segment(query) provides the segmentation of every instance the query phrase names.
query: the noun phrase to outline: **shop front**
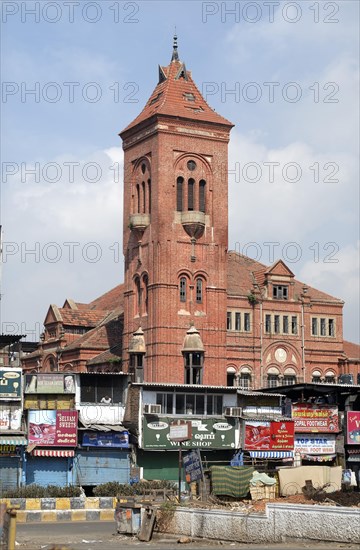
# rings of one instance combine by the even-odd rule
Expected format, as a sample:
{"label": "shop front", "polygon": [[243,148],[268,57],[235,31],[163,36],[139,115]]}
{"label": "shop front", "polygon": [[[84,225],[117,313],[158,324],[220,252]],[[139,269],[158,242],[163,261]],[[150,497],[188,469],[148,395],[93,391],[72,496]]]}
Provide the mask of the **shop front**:
{"label": "shop front", "polygon": [[24,436],[8,435],[0,435],[0,491],[2,492],[19,487],[23,481],[23,469],[22,467],[23,463],[24,451],[27,440]]}
{"label": "shop front", "polygon": [[81,443],[75,455],[73,475],[73,483],[85,487],[93,487],[108,482],[129,483],[130,479],[130,456],[129,433],[125,430],[120,431],[84,431],[80,437]]}
{"label": "shop front", "polygon": [[[183,452],[199,448],[205,469],[209,466],[216,463],[229,464],[239,443],[238,419],[234,418],[227,418],[226,420],[222,417],[216,418],[212,417],[192,418],[188,416],[183,418],[166,416],[157,417],[145,414],[142,421],[142,442],[137,454],[137,464],[142,470],[142,478],[149,480],[157,479],[174,481],[178,480],[179,451],[180,445]],[[180,443],[170,439],[170,426],[179,421],[191,421],[191,440]]]}
{"label": "shop front", "polygon": [[51,485],[65,486],[72,483],[73,462],[77,443],[77,434],[78,412],[67,410],[28,410],[28,438],[27,457],[25,465],[26,484],[34,483],[42,486]]}
{"label": "shop front", "polygon": [[294,422],[290,420],[263,420],[257,419],[249,419],[243,420],[243,440],[242,447],[244,451],[244,463],[250,463],[254,465],[258,462],[262,463],[269,471],[273,470],[277,465],[284,465],[284,462],[292,462],[294,455]]}

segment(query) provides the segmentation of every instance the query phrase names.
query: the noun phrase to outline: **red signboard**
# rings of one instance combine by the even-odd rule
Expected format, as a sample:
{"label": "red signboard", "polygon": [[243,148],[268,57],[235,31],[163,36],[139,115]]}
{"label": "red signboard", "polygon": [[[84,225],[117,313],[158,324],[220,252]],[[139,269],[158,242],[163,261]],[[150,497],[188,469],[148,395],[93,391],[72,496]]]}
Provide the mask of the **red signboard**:
{"label": "red signboard", "polygon": [[28,418],[28,443],[38,446],[46,446],[75,447],[77,444],[77,433],[78,411],[56,410],[30,410]]}
{"label": "red signboard", "polygon": [[310,404],[311,403],[304,403],[302,404],[296,404],[292,405],[292,418],[295,423],[295,432],[300,433],[310,433],[314,432],[325,433],[334,433],[339,431],[338,414],[338,410],[337,406]]}
{"label": "red signboard", "polygon": [[347,444],[351,444],[360,445],[360,412],[356,411],[347,411]]}
{"label": "red signboard", "polygon": [[290,421],[245,421],[245,431],[244,450],[293,450],[294,446],[294,423]]}

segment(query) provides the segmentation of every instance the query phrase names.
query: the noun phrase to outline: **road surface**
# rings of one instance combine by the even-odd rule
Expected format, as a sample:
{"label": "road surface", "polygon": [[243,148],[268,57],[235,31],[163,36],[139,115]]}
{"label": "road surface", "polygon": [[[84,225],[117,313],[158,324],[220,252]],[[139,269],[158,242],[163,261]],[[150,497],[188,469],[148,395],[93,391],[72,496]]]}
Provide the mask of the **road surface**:
{"label": "road surface", "polygon": [[202,550],[206,548],[220,548],[224,550],[248,549],[261,550],[360,550],[360,546],[342,543],[318,543],[306,541],[299,543],[289,543],[277,545],[253,545],[242,543],[234,543],[215,541],[196,541],[182,545],[178,544],[179,536],[165,537],[158,533],[150,543],[141,542],[135,537],[124,535],[114,535],[116,522],[98,522],[78,522],[36,523],[18,524],[17,528],[16,545],[16,550],[48,550],[54,545],[65,545],[70,550],[127,550],[132,547],[141,549],[147,547],[154,550],[173,550],[183,547],[192,550]]}

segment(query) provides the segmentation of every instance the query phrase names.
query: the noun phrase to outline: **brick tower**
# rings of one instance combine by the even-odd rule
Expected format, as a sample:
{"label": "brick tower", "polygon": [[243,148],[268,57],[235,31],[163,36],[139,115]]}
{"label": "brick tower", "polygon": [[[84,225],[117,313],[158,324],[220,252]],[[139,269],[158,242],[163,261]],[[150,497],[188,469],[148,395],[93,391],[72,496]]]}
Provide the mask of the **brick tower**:
{"label": "brick tower", "polygon": [[124,331],[123,341],[124,367],[134,371],[137,381],[226,385],[226,316],[227,292],[226,259],[228,240],[228,197],[227,164],[229,134],[233,125],[211,109],[200,93],[184,63],[179,58],[175,35],[171,62],[167,67],[159,67],[159,81],[141,113],[121,133],[124,152],[124,201],[123,248],[125,260]]}

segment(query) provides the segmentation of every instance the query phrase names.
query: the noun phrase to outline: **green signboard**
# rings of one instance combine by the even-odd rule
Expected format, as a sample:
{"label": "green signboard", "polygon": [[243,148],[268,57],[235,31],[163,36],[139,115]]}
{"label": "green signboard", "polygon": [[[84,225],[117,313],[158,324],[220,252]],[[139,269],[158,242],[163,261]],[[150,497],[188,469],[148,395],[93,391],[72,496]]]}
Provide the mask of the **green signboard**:
{"label": "green signboard", "polygon": [[21,386],[22,376],[22,369],[10,368],[6,369],[4,368],[0,370],[0,398],[6,399],[9,398],[21,399],[22,391]]}
{"label": "green signboard", "polygon": [[[181,420],[191,421],[192,427],[192,439],[181,444],[182,448],[221,449],[235,449],[235,433],[236,419],[232,418],[204,418],[190,418],[188,417]],[[157,417],[145,415],[143,419],[143,449],[178,449],[181,443],[170,440],[170,424],[179,420],[172,417]]]}

